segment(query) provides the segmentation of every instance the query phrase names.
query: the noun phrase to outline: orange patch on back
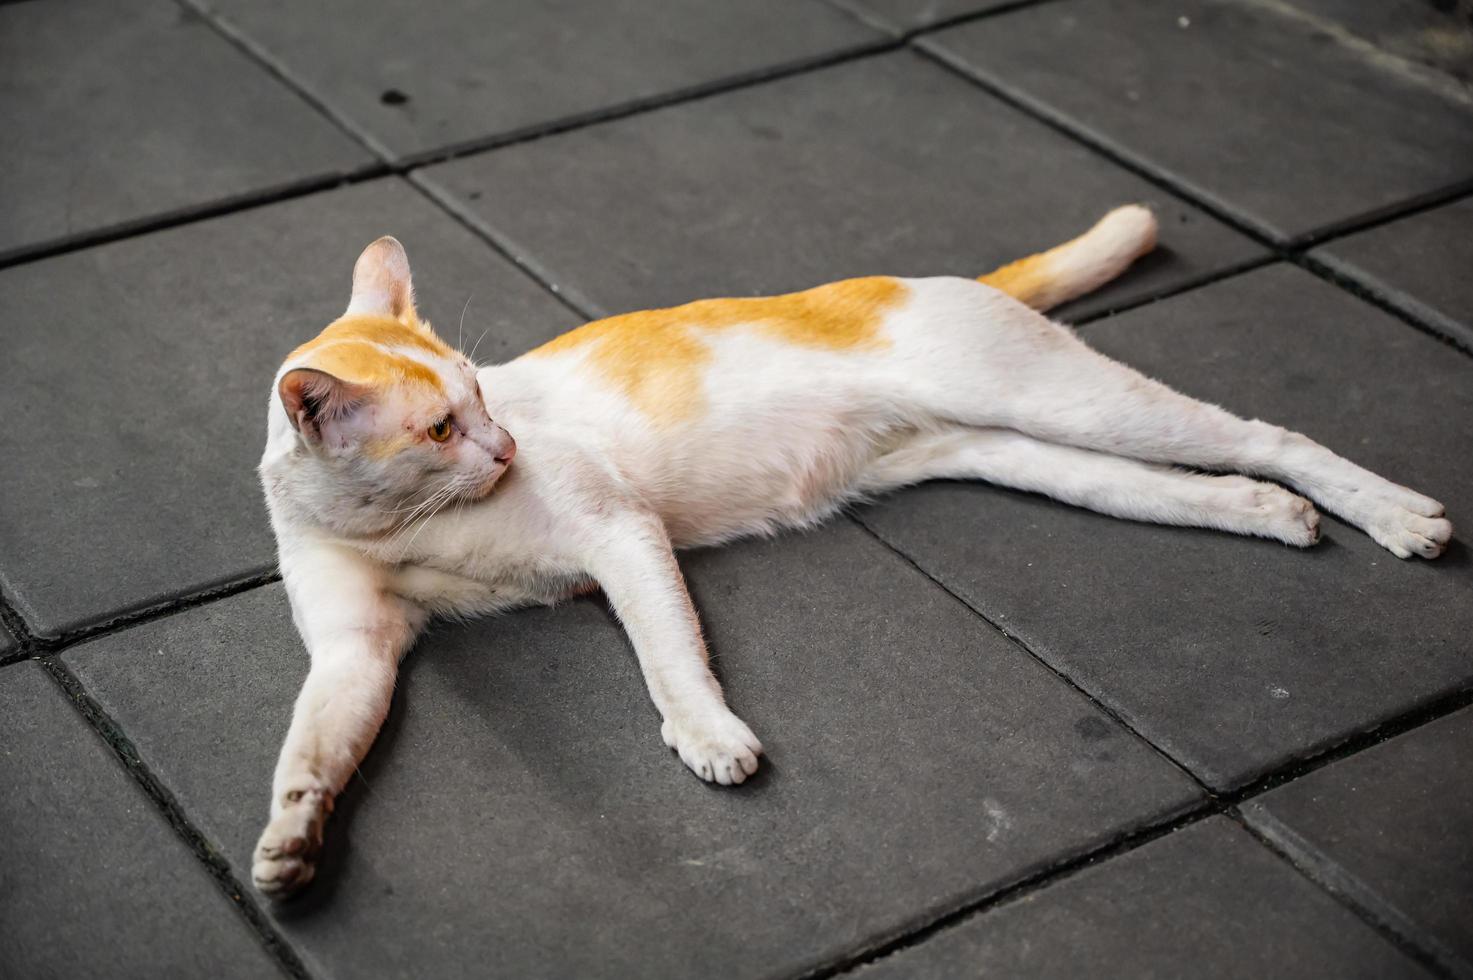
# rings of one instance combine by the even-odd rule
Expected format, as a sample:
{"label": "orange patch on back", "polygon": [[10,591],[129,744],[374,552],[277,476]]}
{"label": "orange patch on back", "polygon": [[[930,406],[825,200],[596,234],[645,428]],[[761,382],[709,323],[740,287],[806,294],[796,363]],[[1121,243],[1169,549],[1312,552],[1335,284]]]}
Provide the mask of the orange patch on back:
{"label": "orange patch on back", "polygon": [[910,293],[906,286],[892,277],[869,277],[840,281],[801,292],[772,297],[703,300],[672,308],[630,313],[593,322],[562,335],[531,352],[531,356],[548,356],[588,346],[594,365],[652,419],[669,423],[693,415],[699,407],[701,372],[712,357],[702,335],[744,325],[781,342],[808,348],[838,350],[878,349],[886,344],[878,329],[884,316]]}
{"label": "orange patch on back", "polygon": [[295,350],[287,360],[304,359],[300,366],[314,368],[354,384],[376,386],[405,382],[422,384],[440,390],[443,385],[433,368],[400,351],[412,351],[441,357],[453,355],[453,350],[436,336],[425,324],[407,323],[388,317],[348,316],[332,323],[315,338]]}

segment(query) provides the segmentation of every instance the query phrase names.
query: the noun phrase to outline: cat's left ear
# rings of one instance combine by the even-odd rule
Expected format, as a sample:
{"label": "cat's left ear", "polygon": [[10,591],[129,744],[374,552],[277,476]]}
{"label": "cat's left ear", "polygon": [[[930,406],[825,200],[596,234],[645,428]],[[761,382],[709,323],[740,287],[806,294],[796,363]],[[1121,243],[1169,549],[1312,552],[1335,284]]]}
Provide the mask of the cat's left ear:
{"label": "cat's left ear", "polygon": [[398,240],[386,235],[372,243],[362,253],[354,266],[352,294],[346,313],[389,316],[407,323],[417,322],[410,268],[406,252]]}
{"label": "cat's left ear", "polygon": [[278,394],[285,412],[293,427],[310,441],[316,442],[322,438],[324,428],[345,419],[370,399],[369,388],[346,382],[326,372],[312,368],[294,368],[283,375],[278,384]]}

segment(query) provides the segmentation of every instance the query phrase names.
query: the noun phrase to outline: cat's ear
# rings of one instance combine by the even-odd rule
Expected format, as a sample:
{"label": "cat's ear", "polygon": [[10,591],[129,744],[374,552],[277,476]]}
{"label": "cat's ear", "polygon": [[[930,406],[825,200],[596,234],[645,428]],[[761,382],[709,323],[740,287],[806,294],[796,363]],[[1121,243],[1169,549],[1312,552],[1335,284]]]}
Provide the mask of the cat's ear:
{"label": "cat's ear", "polygon": [[354,266],[352,294],[346,314],[365,314],[391,317],[407,322],[417,321],[409,262],[403,246],[393,237],[385,236],[370,244],[361,254]]}
{"label": "cat's ear", "polygon": [[297,368],[285,372],[278,385],[278,394],[291,424],[306,437],[312,440],[320,439],[324,426],[347,417],[368,400],[369,392],[365,387],[352,384],[320,370],[309,368]]}

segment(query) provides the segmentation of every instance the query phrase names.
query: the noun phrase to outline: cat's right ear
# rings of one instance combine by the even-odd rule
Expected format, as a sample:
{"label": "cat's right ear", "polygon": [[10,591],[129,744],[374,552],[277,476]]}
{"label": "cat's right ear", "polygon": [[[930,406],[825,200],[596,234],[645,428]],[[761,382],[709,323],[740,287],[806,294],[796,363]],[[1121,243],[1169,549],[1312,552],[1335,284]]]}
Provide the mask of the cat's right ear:
{"label": "cat's right ear", "polygon": [[393,237],[385,236],[370,244],[361,254],[354,266],[352,294],[346,313],[387,316],[409,323],[416,322],[412,281],[408,258],[403,246]]}
{"label": "cat's right ear", "polygon": [[311,441],[320,440],[324,426],[347,417],[367,400],[367,391],[363,387],[346,382],[328,373],[310,368],[297,368],[284,373],[278,385],[278,393],[282,404],[293,427]]}

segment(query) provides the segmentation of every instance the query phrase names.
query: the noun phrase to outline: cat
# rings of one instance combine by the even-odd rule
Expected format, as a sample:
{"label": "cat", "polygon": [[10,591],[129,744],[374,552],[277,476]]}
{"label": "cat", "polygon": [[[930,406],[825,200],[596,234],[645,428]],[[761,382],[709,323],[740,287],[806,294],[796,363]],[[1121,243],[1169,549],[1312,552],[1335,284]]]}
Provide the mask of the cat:
{"label": "cat", "polygon": [[408,258],[395,238],[374,241],[357,259],[347,312],[286,359],[270,392],[268,441],[260,469],[293,616],[312,660],[273,779],[270,818],[253,857],[253,879],[262,893],[283,898],[311,881],[333,801],[371,745],[389,707],[399,661],[431,616],[478,616],[601,588],[632,642],[668,746],[703,780],[737,785],[756,772],[762,743],[728,706],[710,670],[699,624],[673,550],[817,524],[853,500],[934,478],[972,478],[1033,492],[1125,519],[1214,528],[1309,547],[1320,535],[1312,502],[1274,483],[1201,471],[1234,471],[1280,481],[1362,529],[1399,557],[1437,557],[1453,533],[1438,502],[1374,475],[1294,432],[1190,399],[1098,353],[1042,312],[1101,286],[1155,246],[1156,221],[1147,208],[1117,207],[1082,237],[977,279],[862,277],[779,297],[710,300],[590,322],[506,364],[480,368],[440,339],[415,310]]}

